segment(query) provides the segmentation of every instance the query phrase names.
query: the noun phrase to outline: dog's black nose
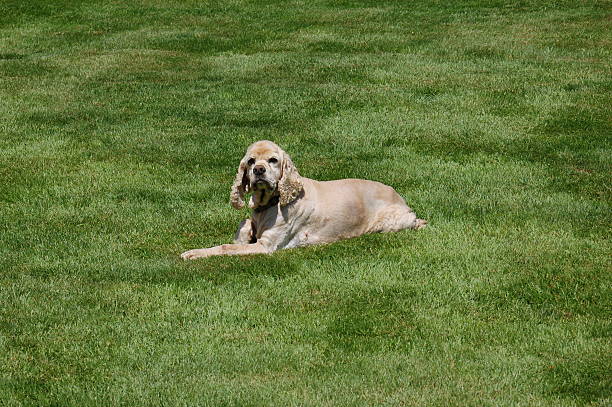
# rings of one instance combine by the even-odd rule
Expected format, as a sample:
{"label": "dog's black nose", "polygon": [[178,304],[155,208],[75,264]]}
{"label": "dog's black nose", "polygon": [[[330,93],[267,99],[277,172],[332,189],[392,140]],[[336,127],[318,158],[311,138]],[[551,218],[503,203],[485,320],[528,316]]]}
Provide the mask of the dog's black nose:
{"label": "dog's black nose", "polygon": [[265,167],[262,165],[258,165],[253,168],[253,173],[256,175],[261,175],[265,173],[266,171]]}

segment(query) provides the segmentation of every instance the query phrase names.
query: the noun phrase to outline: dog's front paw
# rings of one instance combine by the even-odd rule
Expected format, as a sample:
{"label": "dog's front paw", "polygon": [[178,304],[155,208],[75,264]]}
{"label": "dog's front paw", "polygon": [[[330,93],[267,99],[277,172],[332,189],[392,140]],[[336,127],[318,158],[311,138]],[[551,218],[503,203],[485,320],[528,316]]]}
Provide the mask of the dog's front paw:
{"label": "dog's front paw", "polygon": [[422,219],[416,219],[416,223],[414,229],[418,230],[426,227],[428,223],[426,220]]}
{"label": "dog's front paw", "polygon": [[185,260],[193,260],[198,258],[207,257],[206,250],[207,249],[194,249],[185,252],[181,254],[181,258]]}

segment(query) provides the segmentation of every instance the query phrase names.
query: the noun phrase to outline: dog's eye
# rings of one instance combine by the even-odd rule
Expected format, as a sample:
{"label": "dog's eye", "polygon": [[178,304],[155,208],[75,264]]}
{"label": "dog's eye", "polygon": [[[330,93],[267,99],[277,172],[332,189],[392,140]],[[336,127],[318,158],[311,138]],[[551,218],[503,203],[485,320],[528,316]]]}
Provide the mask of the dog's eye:
{"label": "dog's eye", "polygon": [[273,157],[274,158],[271,158],[267,161],[272,164],[279,162],[278,161],[277,159]]}
{"label": "dog's eye", "polygon": [[255,159],[254,158],[250,158],[247,163],[249,166],[254,164],[255,163]]}

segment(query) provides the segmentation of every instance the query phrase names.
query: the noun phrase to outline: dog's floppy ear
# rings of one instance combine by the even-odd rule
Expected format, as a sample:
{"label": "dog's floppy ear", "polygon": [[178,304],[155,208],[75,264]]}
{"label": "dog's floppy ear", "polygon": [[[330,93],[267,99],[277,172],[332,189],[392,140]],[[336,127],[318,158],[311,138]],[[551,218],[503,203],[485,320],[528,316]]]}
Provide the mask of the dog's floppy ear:
{"label": "dog's floppy ear", "polygon": [[245,193],[249,192],[249,180],[247,174],[247,166],[246,162],[247,158],[246,155],[241,161],[238,168],[234,183],[231,188],[230,199],[231,204],[235,209],[239,209],[243,208],[245,204],[243,200]]}
{"label": "dog's floppy ear", "polygon": [[287,153],[281,150],[282,156],[282,162],[281,166],[282,170],[282,174],[278,184],[279,200],[280,206],[285,206],[294,201],[303,189],[303,185],[299,174],[291,159]]}

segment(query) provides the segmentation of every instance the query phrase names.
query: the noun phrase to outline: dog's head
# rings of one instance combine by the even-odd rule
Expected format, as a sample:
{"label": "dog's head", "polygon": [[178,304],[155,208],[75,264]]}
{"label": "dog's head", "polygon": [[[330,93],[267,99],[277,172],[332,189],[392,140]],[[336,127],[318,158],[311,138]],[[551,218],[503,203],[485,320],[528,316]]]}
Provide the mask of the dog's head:
{"label": "dog's head", "polygon": [[244,206],[244,197],[245,193],[253,192],[253,197],[249,206],[253,208],[261,205],[265,205],[272,196],[279,196],[279,205],[284,206],[295,200],[303,188],[299,174],[288,154],[283,151],[279,146],[270,141],[263,140],[255,143],[250,146],[239,165],[235,181],[232,187],[230,197],[233,208],[239,209]]}

